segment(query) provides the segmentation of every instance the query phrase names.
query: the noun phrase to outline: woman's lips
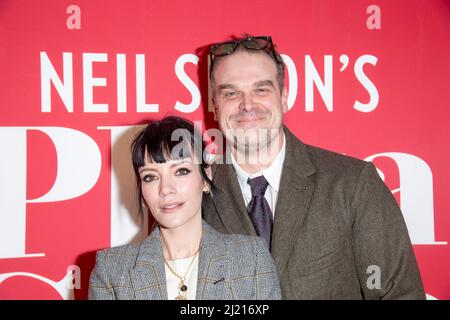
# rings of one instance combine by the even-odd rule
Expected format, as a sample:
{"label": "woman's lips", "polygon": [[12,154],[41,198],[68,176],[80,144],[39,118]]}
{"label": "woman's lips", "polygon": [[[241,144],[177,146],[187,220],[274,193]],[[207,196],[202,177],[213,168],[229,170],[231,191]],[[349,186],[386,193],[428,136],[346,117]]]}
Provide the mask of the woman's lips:
{"label": "woman's lips", "polygon": [[184,204],[184,202],[179,202],[177,203],[167,204],[161,207],[161,211],[165,213],[172,213],[180,209]]}

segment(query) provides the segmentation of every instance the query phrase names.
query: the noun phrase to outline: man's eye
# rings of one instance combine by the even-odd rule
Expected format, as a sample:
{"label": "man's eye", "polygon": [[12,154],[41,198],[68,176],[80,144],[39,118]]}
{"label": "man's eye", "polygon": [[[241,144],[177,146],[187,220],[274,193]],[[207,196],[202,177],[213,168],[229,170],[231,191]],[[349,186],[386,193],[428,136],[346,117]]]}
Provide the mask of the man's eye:
{"label": "man's eye", "polygon": [[190,173],[192,171],[186,168],[181,168],[176,171],[176,175],[180,176],[181,175],[186,175]]}
{"label": "man's eye", "polygon": [[142,181],[146,182],[150,182],[157,179],[156,178],[156,177],[152,175],[146,175],[142,177]]}
{"label": "man's eye", "polygon": [[224,92],[223,95],[225,98],[231,98],[237,95],[237,92],[233,91],[227,91],[229,92]]}
{"label": "man's eye", "polygon": [[258,94],[267,94],[269,91],[269,89],[267,88],[257,88],[256,91]]}

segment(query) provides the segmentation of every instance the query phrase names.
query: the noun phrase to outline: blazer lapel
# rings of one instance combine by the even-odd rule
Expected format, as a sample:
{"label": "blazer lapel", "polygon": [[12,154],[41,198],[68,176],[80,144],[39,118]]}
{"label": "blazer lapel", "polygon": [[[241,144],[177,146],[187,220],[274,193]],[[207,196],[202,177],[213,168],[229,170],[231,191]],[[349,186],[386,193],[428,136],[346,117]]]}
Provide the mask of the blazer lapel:
{"label": "blazer lapel", "polygon": [[[214,182],[218,189],[218,194],[212,197],[213,204],[228,233],[233,234],[240,234],[257,235],[250,217],[247,212],[241,190],[232,164],[222,164],[217,166],[214,175]],[[234,210],[230,210],[230,208],[235,208]]]}
{"label": "blazer lapel", "polygon": [[299,230],[302,223],[307,213],[309,203],[314,191],[315,185],[314,175],[315,169],[308,156],[306,146],[299,140],[285,127],[286,141],[286,154],[280,182],[280,186],[274,218],[273,233],[272,237],[271,250],[279,272],[283,270],[286,261],[293,246],[292,238],[295,232]]}
{"label": "blazer lapel", "polygon": [[213,299],[229,299],[230,297],[226,284],[229,283],[230,275],[231,262],[227,253],[226,247],[223,241],[215,230],[210,227],[207,223],[203,221],[203,230],[199,260],[197,289],[196,294],[196,300]]}
{"label": "blazer lapel", "polygon": [[134,268],[130,270],[130,277],[136,300],[168,300],[162,248],[159,235],[159,228],[155,228],[149,237],[141,243],[139,251]]}
{"label": "blazer lapel", "polygon": [[[306,146],[285,127],[284,131],[286,136],[286,153],[282,171],[273,228],[271,251],[279,271],[283,270],[293,243],[291,239],[295,231],[299,229],[307,213],[309,204],[315,188],[314,174],[316,170],[309,157]],[[233,166],[229,164],[214,165],[214,180],[219,192],[212,200],[216,210],[227,232],[233,234],[241,234],[256,235],[254,227],[246,209],[240,187]]]}

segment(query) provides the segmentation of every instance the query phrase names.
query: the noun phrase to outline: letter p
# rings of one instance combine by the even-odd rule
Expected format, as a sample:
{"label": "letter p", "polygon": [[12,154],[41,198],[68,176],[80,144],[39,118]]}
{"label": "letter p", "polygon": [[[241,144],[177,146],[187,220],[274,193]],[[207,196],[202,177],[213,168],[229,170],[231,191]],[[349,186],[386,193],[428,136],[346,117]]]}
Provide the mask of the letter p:
{"label": "letter p", "polygon": [[[53,202],[71,199],[82,195],[90,190],[98,180],[101,168],[101,155],[98,147],[94,140],[82,132],[70,128],[54,127],[0,127],[0,149],[2,153],[0,160],[0,242],[10,244],[0,246],[0,258],[12,258],[41,256],[45,254],[25,254],[26,222],[26,203],[32,203]],[[55,181],[50,190],[42,196],[35,199],[26,199],[27,149],[27,130],[37,130],[46,134],[53,142],[56,150],[57,162],[57,173]]]}

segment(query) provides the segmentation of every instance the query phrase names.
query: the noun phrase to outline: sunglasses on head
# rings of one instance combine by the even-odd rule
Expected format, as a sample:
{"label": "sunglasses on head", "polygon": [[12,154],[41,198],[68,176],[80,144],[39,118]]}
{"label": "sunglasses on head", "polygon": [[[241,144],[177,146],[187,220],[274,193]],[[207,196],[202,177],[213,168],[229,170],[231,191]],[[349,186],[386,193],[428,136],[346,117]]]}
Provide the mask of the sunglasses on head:
{"label": "sunglasses on head", "polygon": [[232,53],[241,45],[247,49],[254,50],[266,50],[273,57],[278,61],[274,49],[271,37],[269,36],[258,36],[256,37],[249,37],[242,39],[233,41],[229,41],[215,44],[210,47],[210,56],[212,63],[215,57],[220,57],[228,55]]}

